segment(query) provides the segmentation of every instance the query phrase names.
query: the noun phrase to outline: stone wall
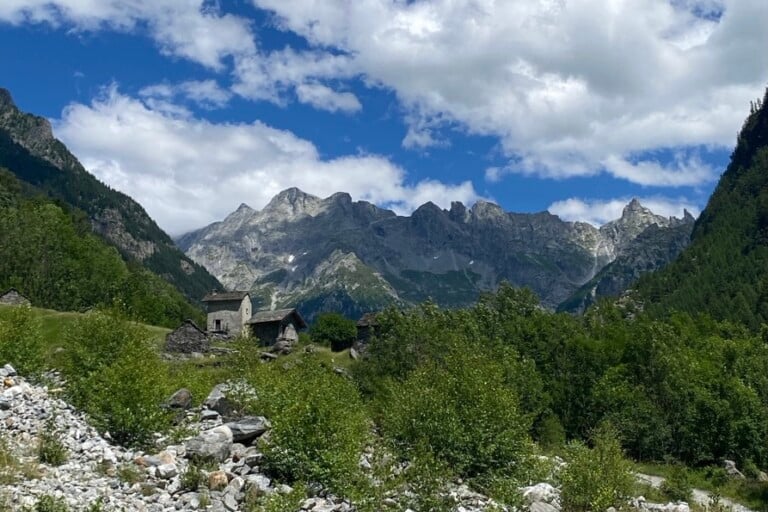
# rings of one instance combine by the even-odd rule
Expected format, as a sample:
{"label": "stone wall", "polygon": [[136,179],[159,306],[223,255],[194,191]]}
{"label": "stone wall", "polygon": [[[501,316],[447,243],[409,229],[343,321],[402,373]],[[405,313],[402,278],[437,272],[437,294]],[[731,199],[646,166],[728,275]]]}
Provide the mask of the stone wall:
{"label": "stone wall", "polygon": [[29,300],[13,288],[0,296],[0,304],[13,305],[29,305],[31,304]]}
{"label": "stone wall", "polygon": [[165,349],[166,352],[187,353],[197,352],[204,353],[209,351],[210,347],[210,342],[206,334],[201,331],[192,321],[186,321],[179,327],[166,336]]}
{"label": "stone wall", "polygon": [[[241,333],[246,322],[251,316],[251,307],[250,298],[247,296],[240,301],[214,301],[208,303],[207,328],[209,332],[223,331],[233,335],[237,335]],[[217,329],[217,319],[220,323]]]}

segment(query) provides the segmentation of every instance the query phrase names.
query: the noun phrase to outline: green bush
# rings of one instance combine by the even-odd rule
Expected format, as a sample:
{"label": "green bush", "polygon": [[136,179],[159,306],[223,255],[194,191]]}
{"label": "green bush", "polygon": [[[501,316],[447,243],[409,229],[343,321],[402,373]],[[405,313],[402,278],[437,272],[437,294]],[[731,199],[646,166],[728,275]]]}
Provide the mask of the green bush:
{"label": "green bush", "polygon": [[507,385],[504,363],[482,354],[455,352],[446,355],[442,361],[426,363],[415,371],[402,383],[393,383],[389,388],[389,395],[380,406],[383,431],[407,457],[427,446],[437,459],[446,463],[459,475],[468,477],[494,474],[508,476],[518,473],[522,462],[531,454],[531,444],[527,434],[530,423],[518,412],[518,397],[515,389]]}
{"label": "green bush", "polygon": [[66,448],[59,439],[59,435],[56,428],[53,418],[51,417],[46,423],[44,428],[39,436],[38,452],[38,458],[41,463],[48,464],[54,466],[59,466],[66,462],[68,455]]}
{"label": "green bush", "polygon": [[169,393],[165,367],[154,348],[151,336],[142,326],[124,319],[117,315],[98,312],[80,318],[65,335],[68,348],[65,357],[65,371],[68,382],[68,392],[73,402],[88,413],[99,428],[108,432],[121,445],[140,446],[150,442],[153,433],[167,430],[170,426],[170,414],[159,407]]}
{"label": "green bush", "polygon": [[692,491],[692,487],[687,469],[681,465],[674,465],[671,469],[669,474],[661,486],[661,491],[670,499],[674,501],[689,501]]}
{"label": "green bush", "polygon": [[594,437],[594,447],[591,449],[581,442],[575,441],[567,446],[567,466],[560,472],[561,486],[561,504],[564,512],[580,512],[605,510],[611,506],[620,507],[631,494],[634,482],[630,464],[625,458],[615,433],[609,426],[598,430]]}
{"label": "green bush", "polygon": [[321,313],[317,318],[311,330],[312,340],[316,343],[330,346],[333,351],[340,351],[351,347],[355,340],[357,335],[357,331],[355,322],[338,313]]}
{"label": "green bush", "polygon": [[34,508],[34,512],[68,512],[69,508],[63,498],[56,498],[50,495],[44,495],[39,499]]}
{"label": "green bush", "polygon": [[31,308],[27,306],[17,306],[10,308],[4,309],[0,318],[0,365],[10,363],[21,375],[32,375],[43,369],[43,343],[40,320],[34,314]]}
{"label": "green bush", "polygon": [[249,382],[258,390],[257,412],[268,417],[272,423],[269,440],[264,447],[266,469],[274,475],[289,482],[302,481],[318,482],[343,495],[354,493],[363,478],[358,463],[370,430],[370,425],[358,392],[352,382],[323,366],[317,358],[308,356],[291,367],[285,368],[280,365],[263,365],[254,369]]}

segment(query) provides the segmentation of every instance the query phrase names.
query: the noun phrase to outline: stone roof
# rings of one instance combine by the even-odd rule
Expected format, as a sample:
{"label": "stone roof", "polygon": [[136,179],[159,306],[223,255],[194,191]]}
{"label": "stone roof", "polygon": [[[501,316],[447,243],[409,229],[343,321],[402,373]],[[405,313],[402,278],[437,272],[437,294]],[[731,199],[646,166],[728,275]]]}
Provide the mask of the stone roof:
{"label": "stone roof", "polygon": [[246,322],[249,324],[254,324],[276,322],[282,321],[287,317],[293,315],[295,324],[297,328],[303,328],[307,327],[307,324],[295,308],[289,308],[291,309],[269,310],[259,311],[253,314],[253,316]]}
{"label": "stone roof", "polygon": [[186,325],[191,325],[191,326],[202,334],[206,335],[206,332],[199,327],[193,320],[189,319],[185,319],[180,326],[176,328],[173,332],[177,331]]}
{"label": "stone roof", "polygon": [[231,301],[240,301],[247,296],[249,296],[249,292],[245,291],[219,292],[215,291],[208,294],[203,297],[202,302],[208,302]]}

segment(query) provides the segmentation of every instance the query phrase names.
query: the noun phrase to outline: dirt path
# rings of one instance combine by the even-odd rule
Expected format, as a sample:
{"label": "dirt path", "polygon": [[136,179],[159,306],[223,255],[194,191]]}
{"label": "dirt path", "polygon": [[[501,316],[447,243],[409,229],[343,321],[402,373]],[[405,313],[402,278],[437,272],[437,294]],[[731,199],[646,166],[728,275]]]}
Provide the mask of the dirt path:
{"label": "dirt path", "polygon": [[[699,489],[692,489],[692,501],[702,506],[707,507],[710,503],[711,492]],[[649,485],[654,488],[659,488],[664,481],[663,477],[639,473],[635,473],[638,481]],[[725,497],[721,497],[720,502],[729,507],[735,512],[755,512],[750,509]]]}

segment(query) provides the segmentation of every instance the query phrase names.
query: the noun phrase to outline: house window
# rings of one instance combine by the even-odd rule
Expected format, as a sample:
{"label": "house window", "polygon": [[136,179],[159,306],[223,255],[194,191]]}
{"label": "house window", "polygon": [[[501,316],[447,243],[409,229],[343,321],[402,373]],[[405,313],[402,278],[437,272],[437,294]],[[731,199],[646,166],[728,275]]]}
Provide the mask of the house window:
{"label": "house window", "polygon": [[221,331],[221,320],[219,319],[215,319],[214,322],[214,330],[217,331]]}

